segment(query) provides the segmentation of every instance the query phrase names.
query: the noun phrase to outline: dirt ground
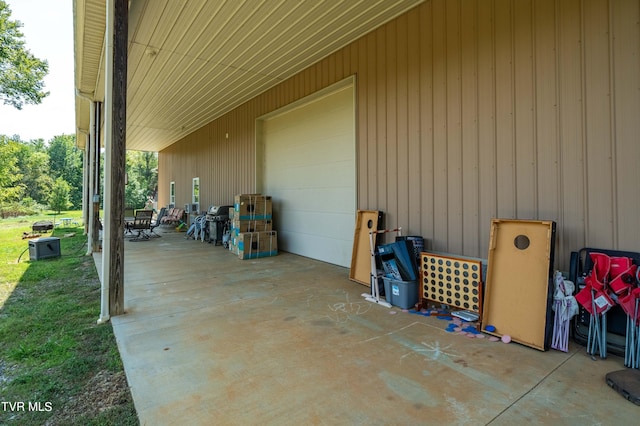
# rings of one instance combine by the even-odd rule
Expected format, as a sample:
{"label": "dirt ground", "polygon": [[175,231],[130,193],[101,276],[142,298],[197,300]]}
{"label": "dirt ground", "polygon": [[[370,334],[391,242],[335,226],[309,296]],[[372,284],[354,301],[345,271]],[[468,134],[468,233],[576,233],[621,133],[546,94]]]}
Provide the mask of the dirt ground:
{"label": "dirt ground", "polygon": [[74,419],[82,415],[91,417],[107,409],[128,403],[130,397],[128,386],[124,372],[113,373],[104,370],[97,373],[86,385],[80,397],[70,399],[62,410],[57,410],[54,416],[45,424],[49,426],[63,424],[69,424]]}

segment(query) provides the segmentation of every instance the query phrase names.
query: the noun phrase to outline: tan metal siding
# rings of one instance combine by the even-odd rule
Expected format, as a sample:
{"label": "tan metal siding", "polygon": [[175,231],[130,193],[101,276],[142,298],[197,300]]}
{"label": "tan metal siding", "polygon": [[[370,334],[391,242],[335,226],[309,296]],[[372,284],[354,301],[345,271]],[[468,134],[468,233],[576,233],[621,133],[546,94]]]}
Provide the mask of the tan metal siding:
{"label": "tan metal siding", "polygon": [[461,121],[461,147],[462,151],[461,166],[462,173],[461,180],[461,202],[462,224],[461,229],[462,245],[461,252],[477,252],[482,250],[479,230],[482,223],[479,219],[480,200],[479,173],[480,155],[478,119],[479,92],[478,65],[478,14],[477,3],[471,2],[460,8],[460,45],[473,47],[468,53],[461,50],[460,58],[461,82],[461,109],[460,113]]}
{"label": "tan metal siding", "polygon": [[640,213],[640,196],[637,195],[640,182],[640,121],[640,41],[640,2],[633,0],[611,2],[611,13],[613,25],[612,37],[613,101],[614,120],[613,139],[619,142],[614,145],[615,197],[614,195],[616,219],[615,239],[618,246],[637,249],[640,245],[640,229],[638,217]]}
{"label": "tan metal siding", "polygon": [[[555,29],[556,31],[555,6],[553,0],[534,2],[532,14],[534,32],[532,40],[533,44],[533,66],[534,102],[533,106],[534,120],[533,126],[536,159],[535,170],[537,180],[535,196],[537,200],[537,209],[540,217],[545,217],[556,221],[560,224],[562,218],[558,215],[560,202],[560,180],[558,130],[558,81],[556,72],[558,64],[556,50]],[[545,61],[540,59],[546,56]]]}
{"label": "tan metal siding", "polygon": [[479,237],[477,253],[484,253],[490,237],[490,220],[496,216],[498,192],[498,178],[496,162],[497,154],[496,87],[497,83],[495,69],[495,51],[496,47],[494,42],[495,24],[495,13],[493,7],[478,7],[477,21],[478,25],[477,55],[478,67],[478,98],[477,102],[478,142],[478,181],[477,188],[479,200],[478,207],[478,219]]}
{"label": "tan metal siding", "polygon": [[[640,122],[640,7],[636,0],[504,0],[484,1],[430,0],[259,96],[160,153],[162,190],[172,178],[189,189],[194,170],[214,181],[201,184],[204,204],[255,190],[255,118],[356,73],[358,208],[384,210],[387,228],[402,226],[405,233],[423,235],[432,249],[472,256],[487,257],[490,222],[492,217],[550,220],[558,221],[557,266],[566,268],[570,251],[587,245],[640,251],[640,227],[636,226],[640,200],[637,196]],[[177,160],[191,155],[194,162]]]}
{"label": "tan metal siding", "polygon": [[448,251],[449,240],[448,235],[448,215],[447,196],[449,192],[447,170],[447,116],[448,100],[446,96],[447,81],[446,42],[446,27],[445,23],[446,11],[444,2],[434,2],[433,11],[433,21],[427,26],[433,28],[433,69],[421,71],[432,74],[433,84],[433,157],[426,161],[432,161],[434,168],[432,177],[434,192],[433,197],[434,227],[432,236],[425,236],[433,242],[438,241],[444,243],[433,246],[439,250]]}
{"label": "tan metal siding", "polygon": [[419,37],[418,36],[420,54],[419,65],[420,84],[419,103],[410,105],[410,108],[418,108],[420,112],[420,138],[419,142],[420,156],[420,205],[421,221],[417,230],[409,229],[414,233],[423,235],[427,239],[426,243],[428,248],[434,235],[435,225],[435,214],[434,203],[435,197],[434,178],[435,165],[433,159],[434,155],[434,112],[436,108],[434,104],[434,80],[433,73],[426,71],[432,69],[434,61],[433,49],[434,45],[434,28],[429,24],[433,19],[433,4],[429,2],[417,10],[420,24],[418,29]]}
{"label": "tan metal siding", "polygon": [[607,2],[586,0],[583,3],[584,24],[583,22],[584,82],[583,95],[586,102],[584,113],[587,176],[586,180],[587,244],[597,247],[614,247],[613,211],[612,158],[610,87],[609,69],[610,65],[608,29],[608,17]]}

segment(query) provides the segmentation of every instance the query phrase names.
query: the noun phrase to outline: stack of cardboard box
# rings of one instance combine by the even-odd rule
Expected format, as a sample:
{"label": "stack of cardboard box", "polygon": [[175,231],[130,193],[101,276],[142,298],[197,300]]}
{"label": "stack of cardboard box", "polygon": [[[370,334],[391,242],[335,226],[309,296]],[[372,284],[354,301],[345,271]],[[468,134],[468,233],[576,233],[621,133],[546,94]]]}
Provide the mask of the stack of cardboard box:
{"label": "stack of cardboard box", "polygon": [[252,259],[277,255],[277,234],[272,225],[272,201],[270,196],[258,194],[240,194],[235,196],[233,209],[230,209],[231,233],[229,249],[241,259]]}

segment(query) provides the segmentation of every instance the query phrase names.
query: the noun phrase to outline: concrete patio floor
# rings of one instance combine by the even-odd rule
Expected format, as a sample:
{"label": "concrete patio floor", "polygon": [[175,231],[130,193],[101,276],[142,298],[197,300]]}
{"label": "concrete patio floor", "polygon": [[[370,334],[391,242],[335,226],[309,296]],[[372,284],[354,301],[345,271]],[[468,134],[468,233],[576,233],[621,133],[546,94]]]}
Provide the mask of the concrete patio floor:
{"label": "concrete patio floor", "polygon": [[111,319],[141,425],[314,424],[323,425],[430,424],[511,425],[518,422],[561,425],[635,424],[640,408],[621,397],[604,383],[605,373],[623,368],[623,359],[615,356],[594,362],[581,346],[571,343],[569,353],[552,350],[543,352],[514,343],[507,344],[445,332],[449,322],[365,302],[361,295],[367,288],[348,279],[348,269],[286,253],[270,258],[243,261],[220,246],[184,239],[184,234],[170,231],[155,240],[125,243],[125,314]]}

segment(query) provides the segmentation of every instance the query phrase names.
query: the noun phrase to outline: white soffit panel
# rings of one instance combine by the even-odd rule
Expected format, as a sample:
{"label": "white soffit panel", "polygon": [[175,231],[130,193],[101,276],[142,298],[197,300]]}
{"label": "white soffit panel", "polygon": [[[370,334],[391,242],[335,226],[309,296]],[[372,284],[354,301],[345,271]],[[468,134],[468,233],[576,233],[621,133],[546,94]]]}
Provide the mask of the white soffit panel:
{"label": "white soffit panel", "polygon": [[[327,1],[273,0],[216,1],[202,0],[131,0],[130,7],[127,120],[127,149],[160,150],[329,55],[424,1],[420,0],[335,0]],[[103,101],[100,87],[103,73],[104,0],[75,0],[76,20],[76,88],[96,93],[96,100]],[[85,102],[77,102],[77,127],[89,127]]]}

